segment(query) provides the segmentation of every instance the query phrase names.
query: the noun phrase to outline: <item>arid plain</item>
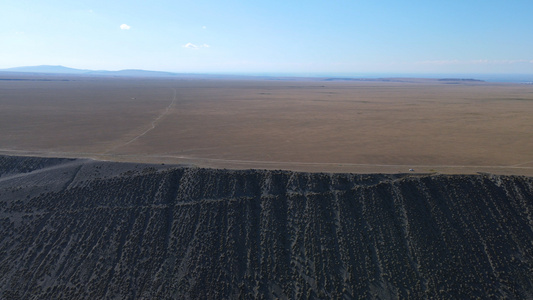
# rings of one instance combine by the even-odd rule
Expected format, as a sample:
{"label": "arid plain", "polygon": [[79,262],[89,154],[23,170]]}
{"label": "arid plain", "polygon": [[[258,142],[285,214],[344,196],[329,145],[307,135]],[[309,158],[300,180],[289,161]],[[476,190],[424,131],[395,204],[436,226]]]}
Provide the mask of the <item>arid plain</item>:
{"label": "arid plain", "polygon": [[409,172],[466,173],[485,172],[501,174],[533,175],[533,85],[487,83],[471,81],[446,81],[427,79],[396,79],[367,81],[271,79],[192,79],[116,78],[1,75],[0,80],[0,154],[69,157],[86,157],[104,160],[190,164],[202,167],[280,169],[332,172],[387,173]]}

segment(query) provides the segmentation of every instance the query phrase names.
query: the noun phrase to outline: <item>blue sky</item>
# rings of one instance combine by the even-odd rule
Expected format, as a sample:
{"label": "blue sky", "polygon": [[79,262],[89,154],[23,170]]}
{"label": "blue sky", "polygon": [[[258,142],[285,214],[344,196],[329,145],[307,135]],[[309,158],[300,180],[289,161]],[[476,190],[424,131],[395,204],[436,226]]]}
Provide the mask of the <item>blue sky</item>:
{"label": "blue sky", "polygon": [[62,65],[75,68],[116,70],[123,69],[144,69],[179,72],[212,73],[360,74],[367,73],[533,73],[533,0],[481,1],[474,0],[422,1],[337,0],[277,1],[196,0],[192,1],[132,0],[128,1],[4,0],[0,4],[0,68],[35,65]]}

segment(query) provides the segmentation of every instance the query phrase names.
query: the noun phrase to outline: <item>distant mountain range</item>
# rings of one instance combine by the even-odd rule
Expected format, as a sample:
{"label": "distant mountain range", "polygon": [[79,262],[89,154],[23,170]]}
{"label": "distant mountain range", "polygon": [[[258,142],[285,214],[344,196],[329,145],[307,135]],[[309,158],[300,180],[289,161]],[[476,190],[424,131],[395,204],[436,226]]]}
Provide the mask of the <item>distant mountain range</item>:
{"label": "distant mountain range", "polygon": [[183,74],[167,72],[156,71],[152,71],[133,69],[122,70],[116,71],[96,70],[78,69],[61,66],[43,65],[38,66],[29,66],[19,67],[4,69],[0,69],[0,72],[34,73],[49,74],[68,74],[77,75],[100,76],[110,76],[133,77],[169,77],[183,75]]}
{"label": "distant mountain range", "polygon": [[[238,74],[180,73],[134,69],[129,69],[114,71],[81,69],[71,68],[59,65],[40,65],[38,66],[28,66],[0,69],[0,73],[9,74],[15,73],[32,75],[33,74],[90,76],[129,77],[147,77],[162,78],[166,77],[183,78],[206,78],[215,79],[220,78],[250,80],[288,80],[333,81],[403,81],[411,79],[429,79],[438,80],[444,83],[450,84],[455,83],[472,83],[484,81],[491,82],[498,82],[533,83],[533,74],[442,74],[442,78],[437,75],[411,74],[368,74],[368,76],[358,75],[351,76],[333,77],[324,75],[306,76],[275,74]],[[475,79],[463,79],[465,78],[477,78]]]}

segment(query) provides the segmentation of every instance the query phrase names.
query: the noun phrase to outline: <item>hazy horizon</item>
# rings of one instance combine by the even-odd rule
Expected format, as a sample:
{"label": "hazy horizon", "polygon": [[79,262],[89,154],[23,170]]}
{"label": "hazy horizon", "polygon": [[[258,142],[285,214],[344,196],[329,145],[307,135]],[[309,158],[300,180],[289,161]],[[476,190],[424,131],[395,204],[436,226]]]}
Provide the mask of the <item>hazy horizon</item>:
{"label": "hazy horizon", "polygon": [[189,73],[340,74],[396,73],[407,74],[533,74],[533,41],[530,36],[533,20],[529,15],[533,8],[532,1],[450,1],[438,3],[423,1],[398,2],[389,0],[380,2],[340,1],[334,3],[323,1],[271,1],[262,3],[238,1],[211,1],[179,2],[163,0],[147,3],[138,3],[122,1],[84,1],[68,2],[53,0],[45,2],[29,0],[4,2],[0,16],[0,36],[3,42],[0,52],[0,69],[22,66],[43,65],[60,65],[81,69],[108,70],[137,69]]}
{"label": "hazy horizon", "polygon": [[[156,70],[132,69],[110,70],[78,69],[60,65],[41,65],[37,66],[20,66],[12,68],[0,69],[0,72],[31,73],[45,73],[89,75],[99,76],[108,72],[113,75],[117,75],[121,72],[135,72],[140,71],[139,76],[143,72],[156,73],[156,76],[164,76],[167,72],[169,76],[189,74],[197,76],[205,75],[210,76],[244,76],[267,77],[308,78],[330,78],[334,77],[343,78],[367,78],[371,79],[376,78],[422,78],[433,79],[450,78],[473,79],[491,82],[528,83],[533,83],[533,74],[516,74],[494,73],[483,74],[465,73],[362,73],[351,73],[347,72],[343,73],[325,72],[307,73],[287,72],[196,72],[171,72]],[[67,73],[72,69],[73,73]],[[54,70],[48,72],[43,70]],[[34,71],[38,69],[43,69],[39,71]]]}

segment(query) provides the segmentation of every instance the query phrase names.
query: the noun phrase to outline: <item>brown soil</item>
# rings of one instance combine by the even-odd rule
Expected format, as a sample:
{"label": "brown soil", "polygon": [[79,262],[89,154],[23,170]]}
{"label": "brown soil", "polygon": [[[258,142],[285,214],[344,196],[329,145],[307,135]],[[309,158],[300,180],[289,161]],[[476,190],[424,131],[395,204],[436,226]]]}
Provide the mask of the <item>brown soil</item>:
{"label": "brown soil", "polygon": [[386,173],[407,172],[412,169],[417,172],[464,173],[482,172],[533,175],[533,86],[525,85],[466,82],[455,84],[433,80],[403,80],[399,82],[372,81],[366,82],[218,80],[82,78],[77,77],[62,81],[22,81],[0,80],[0,152],[6,154],[97,158],[118,161],[185,163],[208,167],[233,168],[258,168],[337,172],[381,172]]}

